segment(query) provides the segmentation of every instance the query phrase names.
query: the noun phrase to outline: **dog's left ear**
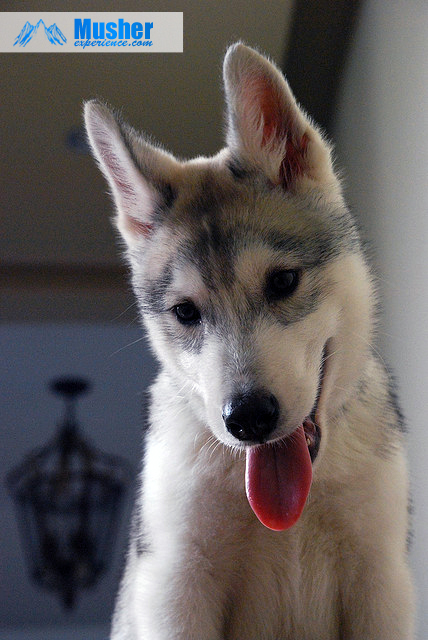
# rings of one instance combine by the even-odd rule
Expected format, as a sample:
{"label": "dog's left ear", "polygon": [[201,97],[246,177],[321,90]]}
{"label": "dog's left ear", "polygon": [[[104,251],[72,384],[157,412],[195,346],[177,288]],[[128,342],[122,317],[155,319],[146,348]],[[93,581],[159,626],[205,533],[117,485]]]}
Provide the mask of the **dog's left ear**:
{"label": "dog's left ear", "polygon": [[228,113],[227,142],[233,156],[237,157],[245,165],[262,170],[272,184],[281,185],[288,190],[299,190],[307,180],[331,187],[334,183],[338,184],[333,172],[330,148],[320,133],[298,106],[284,77],[278,68],[254,50],[238,42],[228,49],[224,62],[224,81]]}
{"label": "dog's left ear", "polygon": [[85,123],[90,144],[102,171],[108,181],[117,210],[117,226],[128,246],[132,247],[151,235],[160,212],[165,211],[172,205],[175,196],[174,179],[179,169],[179,164],[173,156],[148,142],[105,105],[95,100],[85,103]]}

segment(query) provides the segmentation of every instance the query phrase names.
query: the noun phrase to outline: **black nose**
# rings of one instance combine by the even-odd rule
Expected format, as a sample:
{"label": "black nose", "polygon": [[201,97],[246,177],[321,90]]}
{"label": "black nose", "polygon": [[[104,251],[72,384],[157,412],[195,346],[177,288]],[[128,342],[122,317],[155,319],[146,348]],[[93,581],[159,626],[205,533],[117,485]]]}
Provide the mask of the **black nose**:
{"label": "black nose", "polygon": [[239,440],[246,441],[264,442],[269,435],[275,428],[277,424],[279,415],[279,406],[278,402],[274,396],[263,391],[256,391],[235,396],[230,401],[226,403],[223,409],[223,420],[228,431]]}

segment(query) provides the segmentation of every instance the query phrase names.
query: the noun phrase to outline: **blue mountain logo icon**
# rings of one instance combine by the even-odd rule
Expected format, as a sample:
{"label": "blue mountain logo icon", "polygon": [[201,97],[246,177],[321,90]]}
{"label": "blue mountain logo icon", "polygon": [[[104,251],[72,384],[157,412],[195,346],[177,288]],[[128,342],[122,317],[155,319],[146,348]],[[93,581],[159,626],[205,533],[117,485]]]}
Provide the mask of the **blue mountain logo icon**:
{"label": "blue mountain logo icon", "polygon": [[15,40],[14,45],[25,46],[30,42],[37,33],[40,26],[42,26],[46,36],[51,44],[58,45],[62,45],[67,42],[67,39],[55,23],[48,27],[47,27],[41,18],[36,25],[31,25],[28,20]]}

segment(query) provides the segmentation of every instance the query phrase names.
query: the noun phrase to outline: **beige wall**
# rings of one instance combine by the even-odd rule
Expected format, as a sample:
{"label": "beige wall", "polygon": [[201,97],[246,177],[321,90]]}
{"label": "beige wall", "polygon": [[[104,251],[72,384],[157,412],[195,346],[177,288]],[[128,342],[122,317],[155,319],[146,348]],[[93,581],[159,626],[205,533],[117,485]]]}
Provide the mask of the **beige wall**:
{"label": "beige wall", "polygon": [[381,351],[396,372],[401,400],[409,428],[409,449],[414,515],[415,536],[412,553],[420,600],[419,615],[420,640],[427,638],[428,616],[426,605],[428,597],[428,463],[428,430],[427,425],[428,403],[428,168],[428,5],[425,0],[390,0],[368,0],[364,8],[349,62],[339,108],[336,132],[338,157],[345,170],[349,198],[368,237],[378,269],[378,285],[381,296],[382,317],[379,327],[379,343]]}

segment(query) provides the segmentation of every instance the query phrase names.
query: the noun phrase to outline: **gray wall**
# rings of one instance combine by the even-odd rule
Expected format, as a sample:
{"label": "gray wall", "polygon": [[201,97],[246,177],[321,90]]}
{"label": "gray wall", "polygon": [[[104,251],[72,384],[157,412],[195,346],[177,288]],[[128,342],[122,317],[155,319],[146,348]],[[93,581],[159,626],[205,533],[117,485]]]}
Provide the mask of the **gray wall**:
{"label": "gray wall", "polygon": [[428,471],[427,464],[428,444],[427,413],[428,365],[428,257],[428,5],[425,0],[368,0],[363,9],[347,70],[338,112],[335,140],[340,167],[344,168],[349,200],[355,211],[371,244],[374,261],[378,269],[378,284],[381,301],[382,315],[379,326],[379,348],[396,373],[402,406],[409,426],[408,444],[414,511],[414,539],[411,559],[416,577],[420,603],[418,616],[421,640],[427,637],[428,552],[427,539],[428,513]]}
{"label": "gray wall", "polygon": [[16,630],[7,629],[3,630],[0,627],[0,636],[1,640],[108,640],[109,634],[109,625],[97,626],[84,627],[76,626],[72,628],[67,627],[43,628],[39,629],[32,627]]}
{"label": "gray wall", "polygon": [[[70,612],[65,612],[56,594],[42,590],[29,580],[13,506],[4,483],[4,473],[20,462],[29,451],[47,443],[52,437],[63,412],[63,402],[47,390],[47,382],[58,375],[77,375],[89,378],[94,384],[93,390],[79,401],[77,414],[85,436],[104,452],[120,455],[131,463],[134,479],[139,469],[142,447],[143,395],[155,374],[156,365],[150,354],[139,326],[137,322],[133,327],[107,325],[64,324],[60,325],[0,325],[0,455],[1,465],[0,488],[0,640],[12,638],[16,629],[17,639],[38,638],[42,628],[47,627],[45,639],[50,640],[49,628],[59,625],[56,640],[66,640],[65,627],[76,630],[76,639],[85,637],[78,632],[84,625],[108,625],[122,568],[135,485],[130,486],[109,569],[96,586],[81,593],[76,608]],[[95,628],[93,638],[98,640],[102,637]],[[25,630],[31,628],[35,635],[31,636]],[[88,631],[85,640],[93,640]]]}

